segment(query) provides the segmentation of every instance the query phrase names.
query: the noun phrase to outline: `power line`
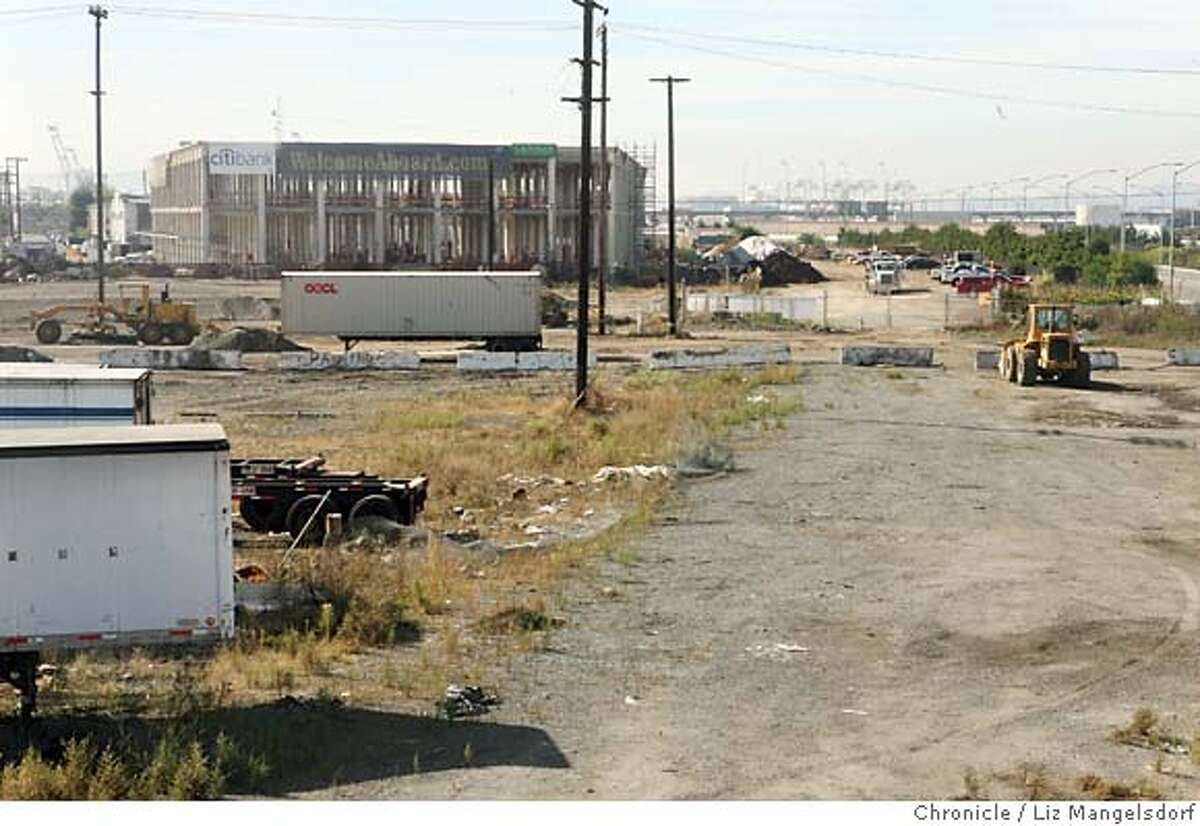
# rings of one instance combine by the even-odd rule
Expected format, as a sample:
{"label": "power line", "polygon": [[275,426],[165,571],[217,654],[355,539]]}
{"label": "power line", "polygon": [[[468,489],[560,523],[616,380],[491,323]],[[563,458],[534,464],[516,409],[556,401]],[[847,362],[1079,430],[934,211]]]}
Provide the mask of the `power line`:
{"label": "power line", "polygon": [[706,34],[698,32],[625,23],[616,27],[628,30],[682,36],[705,40],[718,38],[722,41],[822,53],[912,61],[1074,72],[1117,74],[1200,76],[1200,69],[1146,67],[1046,62],[947,55],[935,55],[849,47],[840,47],[803,42],[731,35],[723,32]]}
{"label": "power line", "polygon": [[538,31],[555,32],[573,30],[573,26],[551,21],[523,20],[495,20],[334,16],[328,15],[301,15],[280,13],[232,12],[185,8],[162,8],[139,6],[113,5],[111,9],[126,15],[175,20],[292,26],[308,26],[405,30],[463,30]]}
{"label": "power line", "polygon": [[825,69],[702,46],[675,39],[626,32],[627,37],[663,45],[675,46],[706,54],[829,77],[924,92],[997,102],[1013,103],[1112,114],[1123,114],[1190,119],[1200,118],[1200,112],[1182,110],[1178,111],[1133,108],[1111,105],[1026,97],[1004,93],[995,93],[885,78],[870,75]]}
{"label": "power line", "polygon": [[80,7],[76,4],[69,5],[39,6],[0,10],[0,17],[14,16],[30,14],[40,14],[54,12],[77,12]]}

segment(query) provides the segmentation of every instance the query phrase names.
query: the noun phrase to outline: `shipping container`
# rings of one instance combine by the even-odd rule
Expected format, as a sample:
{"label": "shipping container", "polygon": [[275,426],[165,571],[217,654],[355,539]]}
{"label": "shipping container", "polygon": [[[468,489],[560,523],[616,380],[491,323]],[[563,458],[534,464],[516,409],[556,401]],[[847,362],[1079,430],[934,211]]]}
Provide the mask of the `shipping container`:
{"label": "shipping container", "polygon": [[541,345],[541,276],[537,273],[452,272],[285,272],[282,276],[281,320],[286,334],[335,336],[350,345],[361,340],[483,340],[492,350],[538,350]]}
{"label": "shipping container", "polygon": [[0,363],[0,428],[42,428],[76,426],[138,425],[151,424],[151,374],[149,370],[107,368],[94,366],[45,363]]}
{"label": "shipping container", "polygon": [[31,429],[0,431],[0,676],[21,690],[25,714],[32,710],[37,660],[45,650],[214,641],[234,636],[230,459],[227,437],[219,425]]}

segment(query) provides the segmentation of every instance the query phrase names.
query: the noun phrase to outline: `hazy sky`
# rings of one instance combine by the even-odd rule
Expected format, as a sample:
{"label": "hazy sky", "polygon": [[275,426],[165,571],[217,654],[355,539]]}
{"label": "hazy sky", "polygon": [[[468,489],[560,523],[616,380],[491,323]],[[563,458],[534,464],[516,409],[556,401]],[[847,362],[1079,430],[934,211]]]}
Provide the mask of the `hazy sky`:
{"label": "hazy sky", "polygon": [[[1200,157],[1200,75],[1109,74],[940,63],[833,54],[732,41],[728,37],[766,38],[819,46],[1019,61],[1199,69],[1200,4],[1193,1],[933,0],[919,4],[897,0],[816,0],[801,3],[754,0],[611,0],[611,140],[617,144],[665,142],[665,92],[646,78],[670,72],[694,78],[677,92],[678,180],[681,194],[738,193],[744,184],[775,184],[785,178],[819,181],[824,161],[828,179],[907,179],[924,193],[987,182]],[[309,0],[232,2],[133,0],[157,8],[347,16],[548,22],[563,30],[365,30],[312,26],[301,28],[149,18],[113,6],[104,30],[106,167],[125,181],[142,169],[150,156],[188,139],[271,140],[273,101],[281,98],[287,138],[336,141],[578,142],[578,111],[558,98],[578,93],[578,70],[567,62],[580,48],[580,9],[568,0],[460,1],[456,3]],[[32,21],[6,11],[61,4],[52,0],[0,0],[0,155],[28,155],[28,179],[48,183],[60,179],[46,126],[55,123],[86,166],[93,166],[92,62],[93,28],[84,3],[69,15]],[[1099,112],[1023,103],[1021,98],[1179,112],[1191,118]],[[1078,189],[1121,189],[1121,175],[1099,175]],[[973,98],[893,84],[951,87],[981,94]],[[703,39],[649,33],[638,26],[687,30]],[[1145,176],[1145,187],[1167,187],[1169,172]],[[636,39],[634,35],[667,36],[671,44]],[[1189,190],[1200,190],[1200,167]]]}

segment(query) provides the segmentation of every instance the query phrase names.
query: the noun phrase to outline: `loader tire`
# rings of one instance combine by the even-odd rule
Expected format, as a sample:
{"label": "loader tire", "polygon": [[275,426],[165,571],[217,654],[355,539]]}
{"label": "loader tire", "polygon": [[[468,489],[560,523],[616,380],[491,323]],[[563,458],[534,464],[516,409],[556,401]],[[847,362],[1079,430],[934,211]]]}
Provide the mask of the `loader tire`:
{"label": "loader tire", "polygon": [[[325,530],[324,514],[333,512],[334,506],[328,502],[322,507],[322,497],[314,494],[303,497],[293,503],[287,514],[286,523],[288,531],[300,547],[320,546],[324,542]],[[305,532],[305,525],[309,526]],[[313,518],[314,512],[318,515]]]}
{"label": "loader tire", "polygon": [[1079,388],[1087,388],[1091,386],[1091,367],[1090,358],[1087,353],[1080,352],[1078,356],[1076,369],[1069,375],[1069,382],[1072,387]]}
{"label": "loader tire", "polygon": [[140,342],[151,346],[160,344],[163,340],[164,336],[164,332],[163,328],[158,322],[152,321],[148,321],[141,326],[138,330],[138,338]]}
{"label": "loader tire", "polygon": [[165,335],[168,342],[173,345],[185,346],[191,344],[195,337],[193,330],[186,325],[182,324],[170,324],[165,331]]}
{"label": "loader tire", "polygon": [[62,325],[59,321],[52,319],[48,319],[40,322],[36,327],[35,334],[38,342],[44,345],[50,345],[58,343],[61,340],[63,331]]}
{"label": "loader tire", "polygon": [[1033,386],[1036,382],[1037,376],[1037,366],[1038,354],[1033,351],[1025,350],[1019,352],[1016,367],[1016,378],[1019,385],[1025,387]]}

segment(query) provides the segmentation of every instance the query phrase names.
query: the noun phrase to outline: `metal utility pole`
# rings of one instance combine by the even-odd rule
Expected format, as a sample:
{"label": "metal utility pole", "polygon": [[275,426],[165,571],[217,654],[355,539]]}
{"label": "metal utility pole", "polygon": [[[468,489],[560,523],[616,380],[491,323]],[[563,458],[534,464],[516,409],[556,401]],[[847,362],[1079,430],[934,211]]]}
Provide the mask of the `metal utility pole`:
{"label": "metal utility pole", "polygon": [[592,0],[571,0],[583,9],[583,56],[576,60],[583,71],[580,98],[565,98],[566,102],[576,102],[580,105],[581,117],[580,193],[578,247],[579,271],[578,280],[576,368],[576,405],[586,405],[588,380],[589,287],[592,253],[591,223],[592,167],[591,139],[592,135],[592,106],[595,101],[592,95],[594,59],[594,12],[598,7],[607,15],[607,9]]}
{"label": "metal utility pole", "polygon": [[14,178],[15,182],[15,227],[13,230],[15,240],[19,242],[22,240],[22,232],[23,226],[21,208],[20,171],[20,164],[29,160],[25,157],[6,157],[5,162],[6,175],[9,162],[13,165],[15,172]]}
{"label": "metal utility pole", "polygon": [[101,31],[102,21],[108,17],[108,11],[100,5],[91,5],[87,13],[95,18],[95,88],[92,93],[95,99],[96,141],[96,177],[97,253],[98,300],[102,305],[105,301],[104,248],[104,214],[102,144],[102,101],[103,93],[101,83]]}
{"label": "metal utility pole", "polygon": [[599,228],[598,295],[598,334],[602,336],[606,334],[606,288],[608,261],[608,223],[610,207],[610,172],[607,137],[608,89],[608,29],[606,24],[600,27],[601,43],[601,109],[600,132],[601,176],[601,212]]}
{"label": "metal utility pole", "polygon": [[651,78],[652,83],[666,83],[668,94],[668,214],[669,219],[668,262],[668,306],[669,332],[672,337],[678,334],[678,310],[676,294],[676,219],[674,104],[673,92],[676,84],[690,82],[690,78],[682,78],[669,75],[662,78]]}
{"label": "metal utility pole", "polygon": [[495,207],[496,203],[494,159],[489,159],[488,164],[487,195],[488,199],[487,210],[488,219],[487,236],[487,256],[486,271],[493,271],[495,267],[495,244],[496,240],[495,227]]}

